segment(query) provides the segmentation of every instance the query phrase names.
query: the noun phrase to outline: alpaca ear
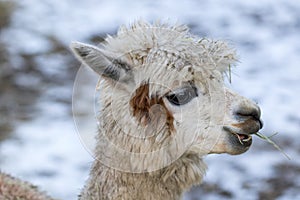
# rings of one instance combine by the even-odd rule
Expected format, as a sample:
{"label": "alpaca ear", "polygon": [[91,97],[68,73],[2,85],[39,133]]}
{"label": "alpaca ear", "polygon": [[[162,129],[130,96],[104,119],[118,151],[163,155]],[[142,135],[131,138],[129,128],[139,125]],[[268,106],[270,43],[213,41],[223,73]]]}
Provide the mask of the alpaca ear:
{"label": "alpaca ear", "polygon": [[126,83],[133,81],[133,75],[131,69],[131,67],[127,64],[123,62],[108,55],[106,55],[104,51],[95,46],[90,45],[78,42],[72,42],[70,46],[77,59],[84,64],[88,66],[98,74],[102,76],[103,77],[111,79],[115,81]]}

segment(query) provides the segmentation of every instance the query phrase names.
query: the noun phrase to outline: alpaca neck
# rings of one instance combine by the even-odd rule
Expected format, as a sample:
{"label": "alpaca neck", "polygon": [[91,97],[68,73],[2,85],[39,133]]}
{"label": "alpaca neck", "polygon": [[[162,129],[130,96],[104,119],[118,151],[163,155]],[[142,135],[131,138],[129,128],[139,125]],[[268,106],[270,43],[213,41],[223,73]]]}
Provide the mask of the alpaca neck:
{"label": "alpaca neck", "polygon": [[119,199],[126,200],[136,199],[155,200],[180,200],[183,192],[191,187],[200,183],[205,172],[206,166],[198,155],[194,154],[186,154],[170,165],[162,169],[153,172],[139,173],[130,173],[117,170],[106,166],[100,161],[96,159],[93,164],[89,179],[83,191],[80,200],[86,200],[90,199],[101,200]]}
{"label": "alpaca neck", "polygon": [[[102,114],[99,119],[100,125],[96,140],[95,159],[91,169],[90,176],[82,192],[80,199],[85,200],[93,199],[94,200],[108,200],[112,199],[116,200],[120,199],[125,200],[139,199],[150,200],[173,200],[180,199],[184,191],[195,185],[200,183],[205,172],[206,166],[199,155],[195,153],[186,153],[182,155],[176,160],[169,165],[151,172],[135,173],[129,173],[133,171],[128,170],[128,166],[138,167],[141,161],[124,158],[124,153],[120,152],[116,152],[110,148],[111,143],[121,147],[127,152],[144,152],[152,148],[160,148],[159,144],[154,140],[150,141],[146,144],[133,137],[126,137],[134,134],[129,134],[125,135],[123,130],[120,124],[128,128],[127,131],[137,131],[136,129],[130,128],[130,124],[126,124],[127,117],[120,117],[120,114],[115,116],[120,118],[114,120],[110,119],[111,114],[110,109],[111,104],[106,104],[103,102],[105,109],[102,110]],[[106,158],[114,158],[112,163],[107,162]],[[154,158],[151,162],[157,162]],[[125,166],[126,170],[121,169]],[[120,110],[119,113],[125,113]],[[171,151],[169,153],[175,153]]]}

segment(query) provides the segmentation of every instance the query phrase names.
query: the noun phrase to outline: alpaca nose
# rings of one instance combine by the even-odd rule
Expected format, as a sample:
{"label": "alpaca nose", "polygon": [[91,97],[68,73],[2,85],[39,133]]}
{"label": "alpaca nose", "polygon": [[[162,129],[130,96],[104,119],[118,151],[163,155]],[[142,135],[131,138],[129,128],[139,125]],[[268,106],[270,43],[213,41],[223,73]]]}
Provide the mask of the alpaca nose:
{"label": "alpaca nose", "polygon": [[260,130],[263,126],[263,123],[261,119],[260,120],[261,115],[261,111],[259,107],[255,104],[245,105],[247,104],[243,104],[239,106],[238,105],[238,110],[237,108],[234,114],[238,117],[237,118],[245,120],[250,119],[252,119],[259,122],[260,128]]}

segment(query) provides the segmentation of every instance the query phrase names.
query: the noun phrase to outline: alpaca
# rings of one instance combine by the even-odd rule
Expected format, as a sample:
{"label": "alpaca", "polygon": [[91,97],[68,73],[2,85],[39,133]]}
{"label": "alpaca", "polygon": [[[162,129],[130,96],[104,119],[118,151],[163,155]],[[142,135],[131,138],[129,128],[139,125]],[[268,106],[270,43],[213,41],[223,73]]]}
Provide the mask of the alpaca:
{"label": "alpaca", "polygon": [[[182,25],[170,25],[159,23],[152,25],[142,21],[138,21],[128,28],[122,26],[115,37],[108,36],[101,47],[75,42],[71,43],[71,48],[76,57],[84,64],[96,72],[102,79],[99,85],[101,110],[98,117],[99,125],[96,139],[95,158],[88,180],[79,196],[79,200],[128,200],[132,199],[147,200],[177,200],[181,198],[183,193],[194,185],[200,184],[207,168],[202,158],[208,154],[217,153],[240,154],[246,152],[252,144],[251,134],[255,133],[262,127],[260,108],[250,100],[237,94],[225,87],[223,78],[237,60],[235,52],[226,42],[206,39],[200,39],[189,33],[188,28]],[[45,200],[52,199],[32,185],[0,172],[0,199]]]}
{"label": "alpaca", "polygon": [[0,199],[3,200],[55,200],[48,196],[47,196],[45,192],[38,191],[37,186],[35,186],[27,182],[23,181],[11,176],[4,173],[0,172]]}
{"label": "alpaca", "polygon": [[168,200],[181,199],[183,193],[194,185],[200,184],[205,173],[206,167],[202,157],[209,154],[216,153],[240,154],[246,152],[252,143],[251,134],[256,133],[263,126],[260,117],[260,108],[250,100],[237,94],[225,87],[223,78],[237,61],[235,50],[229,46],[226,42],[207,39],[200,39],[189,33],[188,27],[181,25],[170,25],[161,23],[151,24],[142,21],[138,21],[128,28],[121,27],[116,36],[108,36],[100,47],[73,41],[71,48],[77,59],[97,73],[101,78],[99,85],[100,94],[99,103],[101,107],[98,118],[99,124],[96,140],[95,157],[88,180],[79,197],[80,200],[118,200],[140,199],[153,200]]}

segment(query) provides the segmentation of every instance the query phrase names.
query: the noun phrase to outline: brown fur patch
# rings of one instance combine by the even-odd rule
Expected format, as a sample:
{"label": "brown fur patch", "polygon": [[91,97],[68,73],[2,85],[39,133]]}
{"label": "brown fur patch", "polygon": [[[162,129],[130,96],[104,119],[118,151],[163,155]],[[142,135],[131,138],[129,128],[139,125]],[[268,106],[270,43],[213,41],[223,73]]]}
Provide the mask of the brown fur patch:
{"label": "brown fur patch", "polygon": [[130,105],[132,109],[133,116],[137,118],[140,123],[145,126],[148,125],[151,121],[152,117],[151,112],[151,108],[153,108],[153,106],[158,105],[164,109],[162,112],[165,113],[166,117],[166,124],[171,132],[175,130],[174,127],[174,123],[173,125],[174,118],[171,112],[167,109],[166,105],[165,105],[162,97],[156,97],[158,96],[150,97],[149,94],[149,84],[144,84],[137,88],[134,95],[131,99],[130,101]]}

